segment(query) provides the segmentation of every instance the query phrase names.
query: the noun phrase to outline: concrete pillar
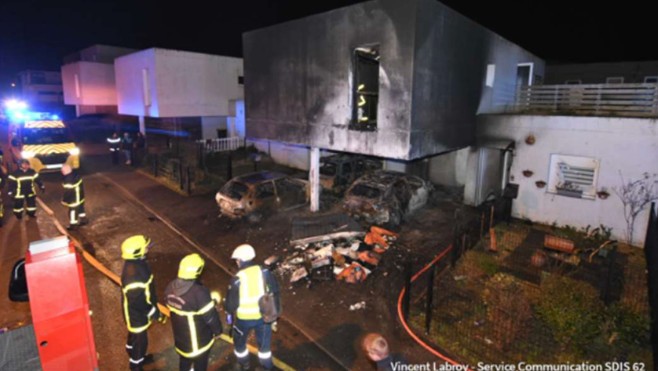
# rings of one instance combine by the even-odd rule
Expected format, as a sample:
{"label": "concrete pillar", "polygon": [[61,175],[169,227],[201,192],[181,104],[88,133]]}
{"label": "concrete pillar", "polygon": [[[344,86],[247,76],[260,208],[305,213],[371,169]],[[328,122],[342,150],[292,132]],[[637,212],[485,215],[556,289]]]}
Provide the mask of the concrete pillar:
{"label": "concrete pillar", "polygon": [[80,105],[76,105],[75,107],[76,109],[76,117],[80,117]]}
{"label": "concrete pillar", "polygon": [[145,136],[146,136],[145,127],[145,117],[143,116],[139,116],[139,131]]}
{"label": "concrete pillar", "polygon": [[310,152],[310,162],[309,179],[311,191],[310,200],[310,211],[315,212],[319,211],[320,191],[321,191],[320,184],[319,172],[320,164],[320,152],[319,148],[315,147],[311,147]]}

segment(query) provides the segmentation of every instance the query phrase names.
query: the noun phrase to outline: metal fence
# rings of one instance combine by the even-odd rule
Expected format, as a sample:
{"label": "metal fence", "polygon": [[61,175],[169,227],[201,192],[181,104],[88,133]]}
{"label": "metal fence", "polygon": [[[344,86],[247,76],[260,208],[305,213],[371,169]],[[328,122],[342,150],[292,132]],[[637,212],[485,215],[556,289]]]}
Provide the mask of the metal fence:
{"label": "metal fence", "polygon": [[[506,362],[551,363],[588,359],[601,361],[622,360],[645,360],[649,351],[648,330],[643,327],[648,314],[648,307],[644,269],[638,269],[636,257],[619,253],[613,244],[601,242],[607,238],[600,227],[577,241],[578,253],[570,254],[546,248],[547,236],[558,235],[560,230],[547,227],[542,228],[521,222],[505,223],[505,217],[491,204],[472,217],[460,212],[455,215],[454,237],[448,254],[407,285],[409,296],[403,299],[403,307],[413,328],[437,347],[460,362],[469,364]],[[545,308],[558,308],[561,312],[556,321],[556,312]]]}

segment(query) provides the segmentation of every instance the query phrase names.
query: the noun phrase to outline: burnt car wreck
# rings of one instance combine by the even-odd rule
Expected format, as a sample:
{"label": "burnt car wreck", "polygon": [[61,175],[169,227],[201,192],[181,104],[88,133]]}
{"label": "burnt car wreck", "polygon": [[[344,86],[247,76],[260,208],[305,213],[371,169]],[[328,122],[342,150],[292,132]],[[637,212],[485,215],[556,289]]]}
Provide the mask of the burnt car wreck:
{"label": "burnt car wreck", "polygon": [[379,171],[363,176],[355,181],[346,192],[342,208],[350,215],[367,223],[378,225],[398,226],[408,215],[426,205],[433,189],[432,184],[416,176],[390,171]]}
{"label": "burnt car wreck", "polygon": [[262,171],[232,178],[217,193],[215,198],[220,210],[221,214],[235,219],[248,216],[258,218],[281,209],[287,209],[308,203],[309,197],[309,189],[307,181],[276,172]]}

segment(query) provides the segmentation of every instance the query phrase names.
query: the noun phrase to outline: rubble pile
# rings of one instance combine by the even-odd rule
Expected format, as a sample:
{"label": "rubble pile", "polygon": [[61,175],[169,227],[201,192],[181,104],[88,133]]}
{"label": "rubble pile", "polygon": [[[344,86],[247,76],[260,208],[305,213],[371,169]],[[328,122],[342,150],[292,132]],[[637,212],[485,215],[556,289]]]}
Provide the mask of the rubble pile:
{"label": "rubble pile", "polygon": [[323,238],[314,242],[298,243],[293,244],[294,252],[284,259],[277,269],[283,275],[290,274],[290,282],[311,281],[324,281],[336,279],[351,283],[363,282],[379,264],[383,253],[387,251],[399,235],[395,233],[376,226],[372,226],[367,234],[362,233],[358,236],[329,238]]}

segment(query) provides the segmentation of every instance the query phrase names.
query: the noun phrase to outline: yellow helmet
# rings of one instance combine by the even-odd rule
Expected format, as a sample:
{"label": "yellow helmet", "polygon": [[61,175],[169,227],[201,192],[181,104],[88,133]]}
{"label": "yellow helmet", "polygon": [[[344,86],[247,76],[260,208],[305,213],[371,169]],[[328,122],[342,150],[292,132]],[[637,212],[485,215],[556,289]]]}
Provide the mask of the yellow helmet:
{"label": "yellow helmet", "polygon": [[182,279],[196,279],[201,273],[205,264],[205,262],[199,254],[194,253],[186,256],[182,259],[179,266],[178,277]]}
{"label": "yellow helmet", "polygon": [[128,238],[122,243],[121,248],[122,254],[122,258],[128,260],[134,259],[138,259],[142,257],[146,254],[151,241],[150,239],[142,235],[135,235]]}
{"label": "yellow helmet", "polygon": [[231,258],[233,259],[237,259],[241,261],[249,261],[255,258],[255,253],[254,249],[251,245],[247,244],[243,244],[239,246],[233,251]]}

